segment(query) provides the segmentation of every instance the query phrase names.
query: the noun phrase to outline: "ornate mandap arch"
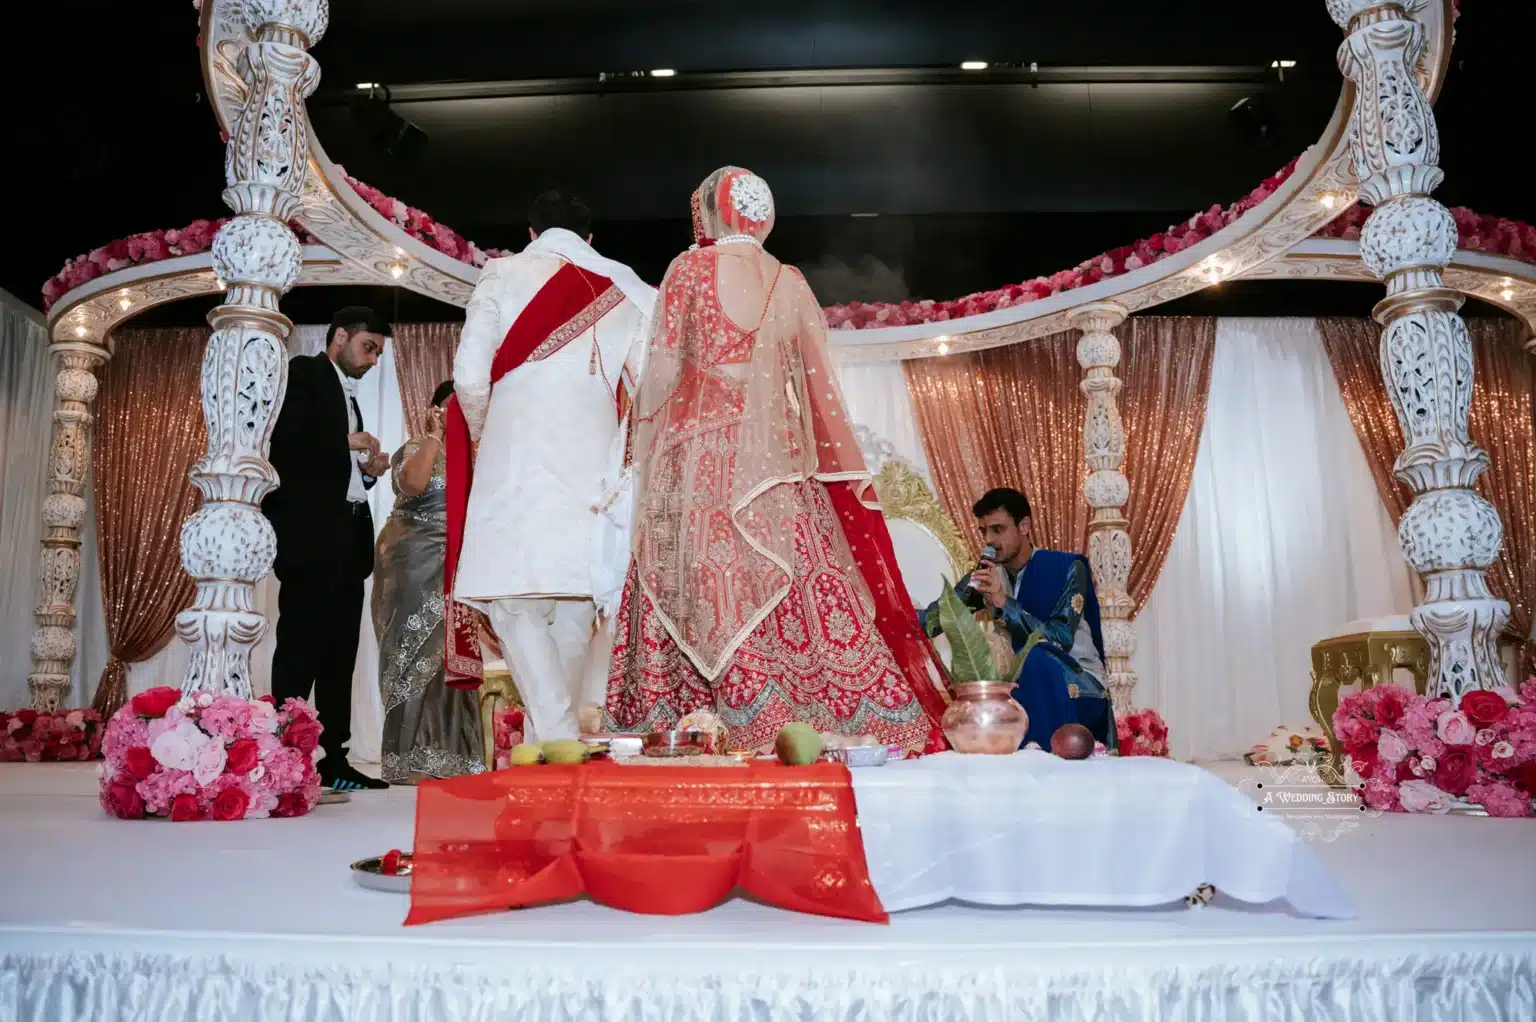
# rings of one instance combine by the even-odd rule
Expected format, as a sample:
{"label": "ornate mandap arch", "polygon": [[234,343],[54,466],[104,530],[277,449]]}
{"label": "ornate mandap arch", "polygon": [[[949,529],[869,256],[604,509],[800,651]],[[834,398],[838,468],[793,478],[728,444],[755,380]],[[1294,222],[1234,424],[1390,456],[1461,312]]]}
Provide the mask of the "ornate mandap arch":
{"label": "ornate mandap arch", "polygon": [[[834,331],[834,354],[845,363],[921,358],[1012,344],[1075,328],[1085,396],[1086,499],[1093,511],[1088,549],[1102,600],[1111,684],[1119,710],[1131,706],[1134,637],[1126,588],[1132,553],[1125,519],[1124,436],[1117,404],[1120,345],[1110,331],[1127,316],[1231,279],[1385,280],[1388,295],[1378,306],[1389,392],[1410,442],[1397,471],[1417,494],[1400,530],[1404,553],[1429,588],[1412,618],[1432,649],[1431,684],[1451,694],[1499,682],[1495,644],[1509,607],[1491,598],[1484,577],[1503,536],[1497,514],[1471,489],[1488,462],[1466,435],[1472,378],[1469,341],[1457,311],[1465,294],[1505,309],[1536,332],[1536,265],[1457,247],[1455,222],[1429,195],[1442,179],[1432,103],[1449,68],[1455,0],[1324,0],[1346,37],[1338,53],[1345,81],[1325,132],[1269,195],[1199,242],[1141,267],[1033,301],[937,323]],[[328,0],[202,0],[200,39],[206,87],[227,142],[225,201],[235,215],[218,232],[210,251],[110,272],[63,294],[50,311],[50,335],[59,366],[51,494],[42,508],[46,528],[30,687],[39,706],[58,702],[75,652],[74,609],[95,368],[111,357],[113,328],[160,303],[223,290],[204,362],[202,391],[210,448],[190,473],[206,501],[182,529],[183,564],[197,582],[196,602],[178,618],[177,633],[194,648],[184,688],[249,693],[249,654],[267,626],[253,604],[254,585],[270,570],[276,543],[256,505],[277,483],[264,454],[287,381],[282,341],[292,326],[279,309],[280,296],[296,285],[393,284],[463,307],[480,270],[419,240],[379,212],[328,157],[309,122],[304,102],[318,84],[319,66],[310,53],[328,27]],[[1358,200],[1375,206],[1358,242],[1314,237]],[[298,224],[318,243],[302,245],[288,225]]]}

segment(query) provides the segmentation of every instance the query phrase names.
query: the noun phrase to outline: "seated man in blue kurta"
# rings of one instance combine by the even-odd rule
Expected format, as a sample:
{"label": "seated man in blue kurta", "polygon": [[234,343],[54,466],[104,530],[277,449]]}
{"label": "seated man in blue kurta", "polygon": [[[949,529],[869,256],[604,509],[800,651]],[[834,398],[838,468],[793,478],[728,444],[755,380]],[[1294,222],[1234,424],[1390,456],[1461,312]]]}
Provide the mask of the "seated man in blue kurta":
{"label": "seated man in blue kurta", "polygon": [[[995,551],[995,559],[983,561],[973,574],[956,585],[956,593],[975,610],[989,609],[1007,629],[1014,651],[1021,650],[1035,633],[1042,636],[1025,663],[1012,694],[1029,716],[1029,728],[1024,739],[1049,750],[1053,733],[1065,723],[1082,723],[1110,750],[1116,747],[1114,721],[1105,685],[1104,657],[1098,603],[1088,560],[1081,554],[1035,548],[1032,537],[1031,507],[1025,495],[1013,489],[993,489],[974,505],[973,512],[984,543]],[[936,603],[922,614],[929,634],[937,634]]]}

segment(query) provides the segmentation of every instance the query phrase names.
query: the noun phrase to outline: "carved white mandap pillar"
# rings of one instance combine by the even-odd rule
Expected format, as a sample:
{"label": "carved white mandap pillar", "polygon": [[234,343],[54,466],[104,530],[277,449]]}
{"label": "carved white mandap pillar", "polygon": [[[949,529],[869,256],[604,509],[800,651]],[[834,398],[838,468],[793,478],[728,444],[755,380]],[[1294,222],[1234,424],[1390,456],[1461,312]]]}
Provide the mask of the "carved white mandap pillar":
{"label": "carved white mandap pillar", "polygon": [[1088,539],[1088,555],[1099,600],[1106,659],[1105,670],[1114,712],[1119,716],[1133,712],[1132,694],[1137,680],[1131,662],[1137,644],[1130,618],[1133,606],[1128,591],[1132,552],[1124,506],[1129,496],[1129,484],[1123,472],[1126,450],[1125,430],[1116,399],[1123,382],[1114,374],[1121,361],[1121,345],[1111,331],[1125,320],[1128,310],[1114,302],[1083,305],[1069,314],[1069,323],[1083,332],[1075,353],[1086,375],[1080,386],[1087,399],[1084,426],[1084,448],[1087,471],[1083,491],[1091,512]]}
{"label": "carved white mandap pillar", "polygon": [[91,403],[99,392],[94,370],[111,356],[107,348],[84,339],[52,344],[49,351],[58,358],[58,371],[55,384],[54,431],[51,454],[50,493],[41,508],[45,526],[39,575],[40,598],[34,612],[37,626],[30,644],[34,669],[28,681],[33,707],[42,710],[58,710],[70,685],[70,671],[76,652],[76,594],[80,572],[80,532],[87,510],[85,491],[91,460]]}
{"label": "carved white mandap pillar", "polygon": [[1400,522],[1399,537],[1404,556],[1425,581],[1426,595],[1410,617],[1431,648],[1429,692],[1452,697],[1505,683],[1496,643],[1509,618],[1509,604],[1491,597],[1484,574],[1500,552],[1503,529],[1498,513],[1472,488],[1490,460],[1468,437],[1474,368],[1470,338],[1458,312],[1463,296],[1443,284],[1441,272],[1456,251],[1457,231],[1451,214],[1429,195],[1443,179],[1435,117],[1414,70],[1425,43],[1424,30],[1399,0],[1326,0],[1330,15],[1349,34],[1337,53],[1340,69],[1358,86],[1349,137],[1362,199],[1375,207],[1360,235],[1362,259],[1388,290],[1373,312],[1384,328],[1380,354],[1384,379],[1408,446],[1395,464],[1395,476],[1410,486],[1416,496]]}
{"label": "carved white mandap pillar", "polygon": [[193,648],[182,690],[251,695],[250,652],[265,634],[266,620],[254,605],[255,586],[270,571],[276,552],[275,534],[258,506],[279,481],[267,458],[272,430],[287,387],[286,339],[292,324],[279,310],[279,297],[294,285],[303,264],[300,243],[286,225],[297,211],[309,160],[305,121],[297,107],[319,84],[319,66],[306,50],[322,36],[328,21],[328,0],[243,0],[242,11],[252,37],[239,64],[247,89],[244,106],[227,142],[225,202],[237,215],[217,233],[211,249],[215,271],[226,284],[225,302],[208,315],[213,328],[202,367],[202,398],[209,442],[208,453],[193,466],[191,476],[205,502],[185,523],[180,537],[183,566],[196,582],[195,603],[177,617],[176,633]]}

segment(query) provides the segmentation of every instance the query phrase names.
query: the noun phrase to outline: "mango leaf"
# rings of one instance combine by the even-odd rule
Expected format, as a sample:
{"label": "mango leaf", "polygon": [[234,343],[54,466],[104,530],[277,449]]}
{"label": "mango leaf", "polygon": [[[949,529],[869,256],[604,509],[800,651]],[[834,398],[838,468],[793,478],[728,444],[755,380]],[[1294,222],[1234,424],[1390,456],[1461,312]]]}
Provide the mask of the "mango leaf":
{"label": "mango leaf", "polygon": [[945,578],[945,586],[940,596],[938,608],[941,628],[951,647],[950,674],[956,683],[990,680],[997,680],[997,667],[981,625],[976,622],[970,609],[955,595],[952,585]]}
{"label": "mango leaf", "polygon": [[1043,631],[1035,630],[1029,637],[1024,647],[1015,654],[1009,669],[1009,680],[1016,685],[1025,664],[1034,647],[1044,640]]}

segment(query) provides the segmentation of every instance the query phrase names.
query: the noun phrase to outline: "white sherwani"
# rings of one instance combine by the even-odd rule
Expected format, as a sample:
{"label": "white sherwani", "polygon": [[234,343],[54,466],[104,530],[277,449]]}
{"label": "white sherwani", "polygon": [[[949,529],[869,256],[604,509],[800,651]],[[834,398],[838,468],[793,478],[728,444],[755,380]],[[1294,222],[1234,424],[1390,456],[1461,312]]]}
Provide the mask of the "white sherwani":
{"label": "white sherwani", "polygon": [[[656,292],[626,267],[605,259],[569,230],[549,230],[517,256],[488,262],[471,298],[454,365],[455,391],[478,449],[454,588],[456,599],[487,612],[525,705],[525,737],[532,742],[578,737],[578,701],[601,701],[611,635],[601,631],[593,642],[594,594],[604,602],[621,588],[628,555],[626,506],[618,488],[624,437],[617,419],[615,392],[622,378],[634,394]],[[625,297],[552,355],[517,366],[492,387],[492,363],[512,324],[566,261],[610,279]]]}
{"label": "white sherwani", "polygon": [[457,598],[472,605],[513,597],[591,597],[594,591],[592,562],[600,516],[592,509],[601,501],[618,431],[614,394],[623,373],[642,357],[650,308],[642,310],[628,296],[594,325],[549,357],[517,367],[491,388],[491,363],[513,321],[563,264],[558,254],[536,251],[488,262],[471,299],[454,364],[455,389],[478,449],[455,588]]}

